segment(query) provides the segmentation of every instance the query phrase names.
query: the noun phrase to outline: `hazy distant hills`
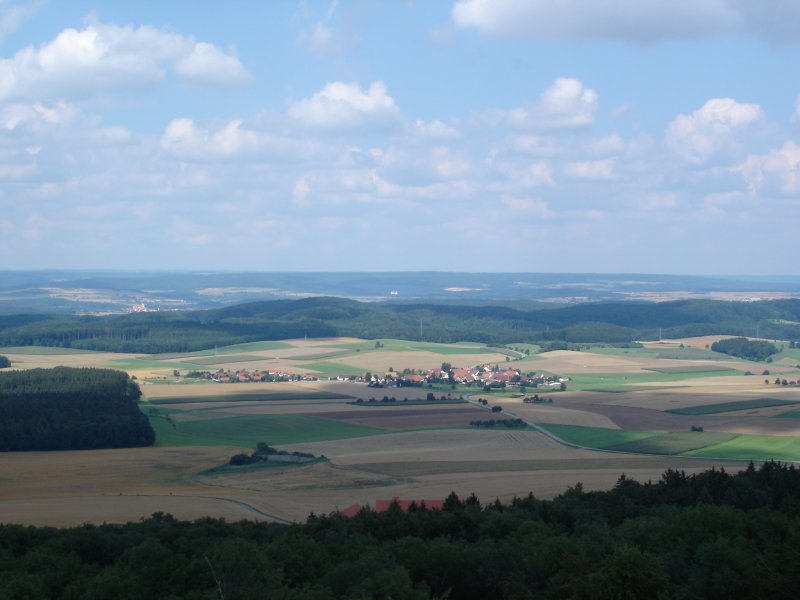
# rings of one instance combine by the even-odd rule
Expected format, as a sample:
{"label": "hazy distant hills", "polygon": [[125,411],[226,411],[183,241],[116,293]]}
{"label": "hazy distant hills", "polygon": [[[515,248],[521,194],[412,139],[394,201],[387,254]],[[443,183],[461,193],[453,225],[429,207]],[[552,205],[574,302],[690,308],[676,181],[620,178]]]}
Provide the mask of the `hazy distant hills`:
{"label": "hazy distant hills", "polygon": [[800,299],[753,302],[735,302],[712,300],[685,300],[653,303],[633,302],[601,302],[570,305],[551,305],[545,309],[522,310],[508,306],[435,303],[363,302],[342,298],[319,297],[303,299],[263,301],[208,310],[147,312],[102,316],[38,314],[0,316],[0,347],[38,345],[100,350],[151,353],[190,351],[245,342],[310,337],[348,336],[368,339],[395,338],[440,342],[473,341],[490,344],[534,342],[550,346],[597,342],[624,344],[637,340],[718,334],[754,336],[758,331],[762,337],[795,341],[800,340]]}
{"label": "hazy distant hills", "polygon": [[490,273],[435,272],[360,273],[356,272],[319,273],[175,272],[61,271],[0,271],[0,313],[40,312],[82,313],[125,312],[140,303],[148,309],[175,310],[210,308],[252,301],[327,296],[333,296],[370,301],[415,302],[443,302],[455,304],[502,303],[523,308],[535,308],[537,302],[564,303],[637,300],[646,301],[697,298],[736,299],[800,297],[800,276],[754,276],[722,277],[628,274]]}

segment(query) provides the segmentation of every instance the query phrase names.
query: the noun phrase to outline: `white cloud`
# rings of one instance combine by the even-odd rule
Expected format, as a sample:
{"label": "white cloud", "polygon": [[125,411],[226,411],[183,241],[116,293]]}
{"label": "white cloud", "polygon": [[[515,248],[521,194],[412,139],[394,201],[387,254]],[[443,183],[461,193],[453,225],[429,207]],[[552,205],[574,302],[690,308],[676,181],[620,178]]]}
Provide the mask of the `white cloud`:
{"label": "white cloud", "polygon": [[393,125],[399,117],[399,109],[390,95],[384,82],[376,81],[371,84],[367,90],[363,90],[357,83],[330,82],[320,91],[309,98],[298,101],[291,105],[288,112],[290,117],[311,127],[329,130],[348,130],[372,128],[384,129]]}
{"label": "white cloud", "polygon": [[719,153],[730,153],[736,150],[738,136],[765,119],[760,105],[739,103],[730,98],[710,99],[699,109],[690,115],[679,115],[669,125],[665,134],[667,144],[683,159],[694,164],[703,164]]}
{"label": "white cloud", "polygon": [[186,118],[180,118],[170,122],[160,140],[160,146],[163,150],[180,158],[193,159],[219,159],[231,157],[254,151],[260,146],[259,136],[253,131],[242,128],[240,119],[231,121],[214,131],[199,128],[193,120]]}
{"label": "white cloud", "polygon": [[511,183],[514,188],[528,189],[543,186],[554,186],[555,184],[551,165],[547,162],[524,162],[502,161],[491,157],[487,162],[495,171],[505,176],[506,181]]}
{"label": "white cloud", "polygon": [[541,218],[550,218],[556,215],[550,208],[547,202],[541,200],[529,198],[525,198],[509,197],[502,200],[503,204],[510,209],[521,212],[528,213]]}
{"label": "white cloud", "polygon": [[37,131],[49,125],[63,125],[73,120],[77,112],[73,106],[60,102],[49,105],[37,102],[31,105],[19,103],[11,104],[0,107],[0,127],[8,131],[13,131],[25,126]]}
{"label": "white cloud", "polygon": [[189,55],[178,61],[175,66],[176,73],[190,81],[201,84],[214,85],[237,85],[245,82],[250,78],[249,74],[236,57],[230,54],[226,54],[211,44],[203,42],[197,42]]}
{"label": "white cloud", "polygon": [[50,41],[37,48],[29,46],[17,52],[12,58],[0,59],[0,100],[12,98],[79,98],[151,86],[166,77],[166,69],[173,68],[178,75],[188,81],[200,84],[238,84],[248,78],[247,72],[235,56],[224,53],[209,43],[198,42],[189,36],[164,32],[149,26],[120,26],[94,22],[79,30],[67,28]]}
{"label": "white cloud", "polygon": [[581,0],[457,0],[452,9],[452,20],[458,27],[476,29],[483,34],[497,36],[513,36],[546,39],[589,40],[610,40],[634,43],[651,43],[672,40],[698,40],[726,34],[743,33],[760,37],[769,41],[800,41],[800,3],[786,1],[757,3],[750,0],[674,0],[667,2],[660,0],[606,0],[602,2],[588,2]]}
{"label": "white cloud", "polygon": [[565,173],[572,178],[594,180],[605,180],[615,178],[614,167],[614,159],[602,159],[604,160],[574,162],[568,163],[565,167]]}
{"label": "white cloud", "polygon": [[475,168],[471,162],[451,152],[446,146],[436,146],[429,148],[422,148],[416,147],[412,149],[392,146],[376,158],[377,164],[377,174],[388,183],[406,186],[424,186],[440,181],[448,181],[466,178],[474,174]]}
{"label": "white cloud", "polygon": [[295,183],[292,189],[292,202],[299,205],[305,204],[311,191],[310,178],[307,176],[301,176]]}
{"label": "white cloud", "polygon": [[0,40],[10,33],[18,29],[23,22],[31,17],[39,11],[43,4],[41,1],[26,3],[28,4],[11,4],[5,1],[0,1]]}
{"label": "white cloud", "polygon": [[774,150],[763,156],[749,155],[743,164],[735,169],[741,172],[751,191],[756,194],[761,191],[774,192],[785,194],[796,194],[800,192],[800,147],[794,141],[787,141],[781,148]]}
{"label": "white cloud", "polygon": [[298,41],[312,54],[318,56],[322,56],[344,52],[356,44],[356,40],[348,37],[321,21],[318,21],[309,28],[301,32]]}
{"label": "white cloud", "polygon": [[562,129],[586,127],[593,123],[597,109],[598,94],[593,90],[584,86],[579,80],[572,78],[558,78],[541,95],[538,103],[530,103],[514,109],[495,111],[490,116],[499,115],[502,120],[515,127],[526,129]]}
{"label": "white cloud", "polygon": [[451,140],[461,138],[461,132],[457,129],[449,126],[439,120],[435,120],[427,122],[420,120],[416,120],[413,125],[412,130],[414,135],[420,138],[436,140]]}

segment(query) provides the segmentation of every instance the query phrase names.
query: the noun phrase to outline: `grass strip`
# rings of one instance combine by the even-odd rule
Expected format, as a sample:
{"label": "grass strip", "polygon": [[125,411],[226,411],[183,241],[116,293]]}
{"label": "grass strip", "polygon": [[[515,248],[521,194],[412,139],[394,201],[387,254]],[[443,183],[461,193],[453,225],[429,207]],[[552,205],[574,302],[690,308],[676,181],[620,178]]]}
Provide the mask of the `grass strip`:
{"label": "grass strip", "polygon": [[684,415],[704,415],[747,410],[754,409],[799,404],[795,401],[766,398],[756,399],[688,407],[672,409],[665,411],[670,413]]}
{"label": "grass strip", "polygon": [[212,395],[190,396],[171,398],[159,398],[149,400],[149,404],[155,405],[166,404],[188,404],[212,402],[264,402],[293,400],[352,399],[353,396],[331,392],[320,391],[318,392],[255,392],[237,393],[226,395]]}

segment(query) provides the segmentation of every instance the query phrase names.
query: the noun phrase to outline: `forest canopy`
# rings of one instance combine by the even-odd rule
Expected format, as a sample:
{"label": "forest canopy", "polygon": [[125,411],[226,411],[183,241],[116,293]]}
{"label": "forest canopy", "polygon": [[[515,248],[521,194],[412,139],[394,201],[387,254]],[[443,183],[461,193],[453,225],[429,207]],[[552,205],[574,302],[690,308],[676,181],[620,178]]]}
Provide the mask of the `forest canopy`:
{"label": "forest canopy", "polygon": [[304,524],[285,525],[204,519],[189,523],[161,513],[138,523],[58,529],[0,525],[0,598],[108,598],[123,599],[178,598],[285,598],[289,599],[388,598],[411,600],[431,598],[485,599],[572,598],[800,598],[800,565],[795,558],[800,537],[800,472],[793,467],[769,462],[734,475],[716,469],[690,476],[680,471],[667,471],[659,481],[643,483],[621,476],[612,491],[588,493],[578,484],[553,500],[540,500],[531,495],[503,504],[496,502],[482,505],[478,498],[449,495],[440,511],[413,504],[405,513],[396,503],[380,514],[367,508],[355,516],[310,516]]}
{"label": "forest canopy", "polygon": [[33,369],[0,373],[0,451],[52,450],[68,450],[149,446],[155,442],[155,434],[146,416],[139,410],[137,402],[141,395],[138,385],[124,372],[108,369],[56,367],[52,369]]}
{"label": "forest canopy", "polygon": [[101,316],[11,315],[0,317],[0,346],[56,346],[92,350],[156,353],[192,351],[246,342],[309,337],[356,337],[364,339],[390,338],[439,342],[473,341],[489,344],[502,344],[524,341],[546,344],[561,344],[603,342],[624,344],[632,341],[710,335],[749,336],[759,330],[763,337],[800,341],[800,299],[754,302],[728,302],[708,300],[688,300],[654,303],[629,302],[589,303],[532,310],[523,310],[495,304],[481,305],[360,302],[342,298],[319,297],[306,299],[262,301],[203,311],[164,312]]}
{"label": "forest canopy", "polygon": [[748,360],[759,361],[763,361],[780,350],[772,343],[760,340],[749,340],[743,337],[722,339],[711,344],[711,350]]}

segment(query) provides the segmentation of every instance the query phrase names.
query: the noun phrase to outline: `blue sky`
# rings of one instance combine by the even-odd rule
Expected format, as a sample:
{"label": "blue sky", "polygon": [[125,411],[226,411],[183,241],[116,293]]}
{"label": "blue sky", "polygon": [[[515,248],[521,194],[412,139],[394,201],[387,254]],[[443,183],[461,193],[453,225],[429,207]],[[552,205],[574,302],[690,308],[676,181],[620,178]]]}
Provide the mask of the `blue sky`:
{"label": "blue sky", "polygon": [[777,0],[612,0],[594,3],[576,0],[338,1],[187,3],[175,2],[0,2],[0,268],[232,269],[297,271],[410,270],[681,273],[690,274],[799,274],[794,248],[800,216],[800,3]]}

